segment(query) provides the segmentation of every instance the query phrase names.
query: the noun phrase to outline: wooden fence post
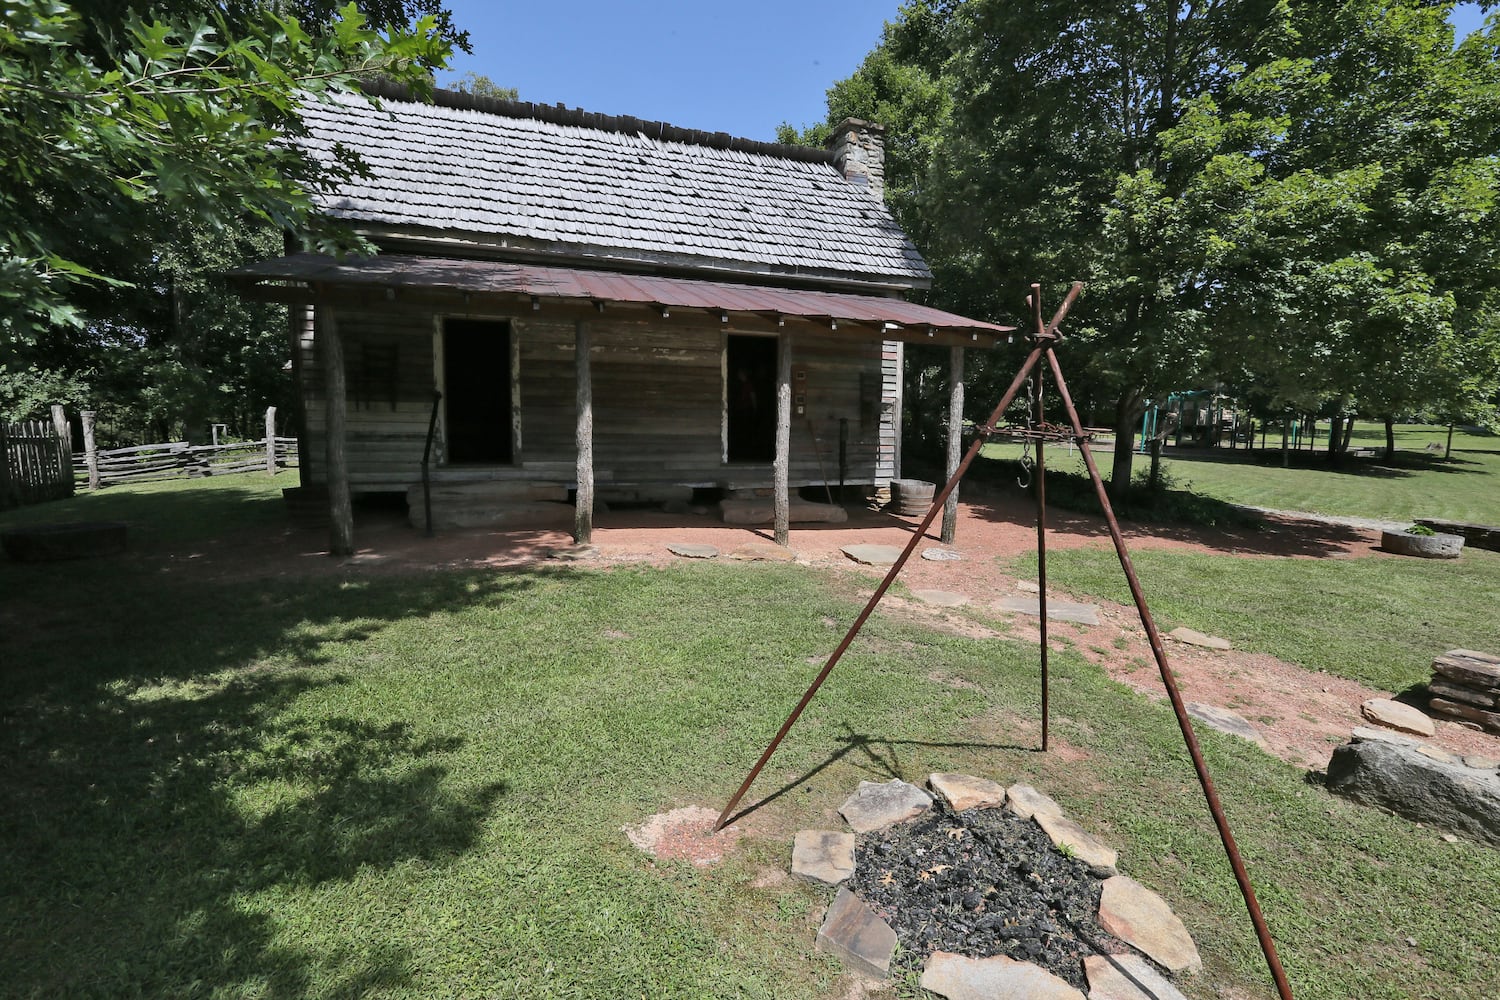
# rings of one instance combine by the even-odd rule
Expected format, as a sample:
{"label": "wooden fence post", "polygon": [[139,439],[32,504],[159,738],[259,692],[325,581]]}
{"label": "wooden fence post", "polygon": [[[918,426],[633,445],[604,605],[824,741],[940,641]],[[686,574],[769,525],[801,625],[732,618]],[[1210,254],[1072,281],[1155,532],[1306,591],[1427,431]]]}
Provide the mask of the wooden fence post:
{"label": "wooden fence post", "polygon": [[0,420],[0,510],[19,505],[20,501],[19,493],[13,480],[11,464],[9,439],[5,423]]}
{"label": "wooden fence post", "polygon": [[[960,346],[950,347],[950,394],[945,463],[945,481],[952,478],[960,463],[962,448],[962,434],[965,391],[964,382],[964,348]],[[945,501],[940,537],[942,544],[953,545],[956,535],[959,487],[955,486]]]}
{"label": "wooden fence post", "polygon": [[82,428],[89,489],[96,492],[100,487],[100,479],[98,455],[95,434],[95,425],[96,411],[84,410],[81,414]]}
{"label": "wooden fence post", "polygon": [[65,484],[65,496],[70,497],[75,494],[72,466],[71,432],[63,406],[59,404],[53,404],[50,409],[54,428],[58,438],[59,484]]}
{"label": "wooden fence post", "polygon": [[789,465],[791,406],[791,363],[792,339],[790,334],[783,333],[780,339],[777,384],[777,417],[773,471],[774,510],[773,515],[773,537],[776,544],[783,547],[789,547],[790,506],[789,499]]}
{"label": "wooden fence post", "polygon": [[277,473],[276,450],[276,439],[275,428],[276,406],[271,406],[266,409],[265,421],[266,471],[273,476]]}
{"label": "wooden fence post", "polygon": [[594,494],[592,385],[591,376],[591,331],[588,321],[578,319],[575,326],[576,430],[576,477],[574,542],[579,545],[590,545],[593,520]]}

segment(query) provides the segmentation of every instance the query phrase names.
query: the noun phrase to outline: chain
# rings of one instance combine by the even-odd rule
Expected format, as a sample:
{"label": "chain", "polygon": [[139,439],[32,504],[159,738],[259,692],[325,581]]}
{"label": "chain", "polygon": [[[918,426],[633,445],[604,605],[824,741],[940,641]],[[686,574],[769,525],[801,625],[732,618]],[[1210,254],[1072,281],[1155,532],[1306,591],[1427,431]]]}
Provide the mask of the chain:
{"label": "chain", "polygon": [[[1017,478],[1017,484],[1023,490],[1029,489],[1031,482],[1031,473],[1035,463],[1031,455],[1032,443],[1029,438],[1023,441],[1023,450],[1020,459],[1020,474]],[[1030,402],[1033,396],[1033,379],[1029,377],[1026,380],[1026,398],[1028,402],[1026,413],[1026,428],[1031,429],[1033,425],[1033,416]]]}

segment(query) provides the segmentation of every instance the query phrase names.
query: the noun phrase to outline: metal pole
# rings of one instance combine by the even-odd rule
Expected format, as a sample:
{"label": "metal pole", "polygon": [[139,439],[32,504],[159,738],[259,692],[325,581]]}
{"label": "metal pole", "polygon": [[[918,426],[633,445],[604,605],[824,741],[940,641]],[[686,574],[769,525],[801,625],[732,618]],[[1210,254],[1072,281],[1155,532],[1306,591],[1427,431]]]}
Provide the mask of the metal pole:
{"label": "metal pole", "polygon": [[1163,644],[1126,548],[1125,542],[1055,355],[1048,346],[1047,360],[1074,432],[1080,437],[1080,449],[1105,517],[1113,543],[1175,714],[1199,781],[1246,905],[1267,964],[1282,1000],[1291,1000],[1292,993],[1211,777],[1202,756],[1184,704],[1168,662]]}

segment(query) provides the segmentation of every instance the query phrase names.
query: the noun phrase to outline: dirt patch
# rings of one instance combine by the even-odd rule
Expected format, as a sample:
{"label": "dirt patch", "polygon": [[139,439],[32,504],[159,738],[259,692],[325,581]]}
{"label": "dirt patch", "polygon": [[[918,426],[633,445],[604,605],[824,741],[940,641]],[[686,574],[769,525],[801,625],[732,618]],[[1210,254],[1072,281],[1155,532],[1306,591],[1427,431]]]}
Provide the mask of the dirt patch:
{"label": "dirt patch", "polygon": [[733,823],[715,833],[713,829],[718,813],[705,807],[691,806],[676,809],[649,817],[639,826],[623,826],[622,831],[637,848],[657,858],[665,860],[685,860],[698,867],[709,867],[721,861],[737,842],[743,831]]}

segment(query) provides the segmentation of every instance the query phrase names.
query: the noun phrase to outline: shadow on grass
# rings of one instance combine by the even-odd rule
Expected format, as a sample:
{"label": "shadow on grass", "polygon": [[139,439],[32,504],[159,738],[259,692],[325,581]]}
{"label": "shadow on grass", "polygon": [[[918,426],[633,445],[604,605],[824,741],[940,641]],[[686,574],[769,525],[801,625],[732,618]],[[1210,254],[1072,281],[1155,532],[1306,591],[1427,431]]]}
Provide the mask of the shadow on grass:
{"label": "shadow on grass", "polygon": [[[15,619],[44,627],[6,629],[0,637],[0,858],[0,932],[7,942],[0,973],[16,995],[118,996],[252,993],[269,997],[303,997],[315,983],[343,996],[410,985],[415,966],[405,947],[371,940],[341,941],[336,904],[309,888],[370,879],[406,863],[449,864],[473,848],[506,786],[460,782],[449,775],[464,738],[416,730],[408,720],[359,718],[359,709],[298,711],[304,697],[343,705],[360,664],[331,666],[324,645],[356,643],[399,620],[497,600],[535,585],[535,577],[518,574],[415,576],[370,588],[333,579],[222,584],[209,587],[161,576],[149,560],[46,569],[0,563],[0,584]],[[281,913],[272,900],[297,893],[304,897]],[[327,925],[287,926],[286,915]],[[199,511],[190,497],[167,506]]]}
{"label": "shadow on grass", "polygon": [[[837,739],[842,746],[812,768],[747,806],[743,806],[725,821],[731,823],[749,815],[789,793],[851,754],[863,754],[875,773],[908,781],[908,773],[899,760],[895,748],[903,746],[942,749],[1003,750],[1040,752],[1040,747],[1023,747],[1018,745],[969,742],[941,742],[895,739],[858,733],[846,726],[848,734]],[[920,784],[920,778],[912,784]]]}

